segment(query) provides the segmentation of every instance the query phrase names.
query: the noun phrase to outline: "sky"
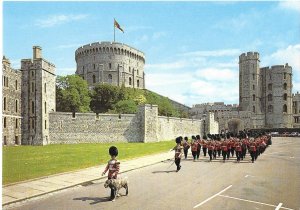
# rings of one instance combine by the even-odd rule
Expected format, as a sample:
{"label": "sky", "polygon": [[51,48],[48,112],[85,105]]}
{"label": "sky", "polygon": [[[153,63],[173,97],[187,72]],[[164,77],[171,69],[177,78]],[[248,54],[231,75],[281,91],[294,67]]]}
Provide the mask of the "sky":
{"label": "sky", "polygon": [[76,74],[75,50],[83,45],[95,42],[108,41],[113,41],[113,23],[114,17],[123,29],[124,33],[116,29],[116,41],[129,45],[145,53],[146,61],[145,70],[146,88],[189,106],[202,103],[213,102],[223,102],[227,104],[237,104],[239,99],[238,76],[238,58],[240,54],[250,51],[260,52],[260,67],[276,65],[283,65],[287,63],[293,67],[293,93],[300,91],[300,2],[295,1],[271,2],[194,2],[99,2],[95,1],[91,2],[16,2],[4,1],[3,6],[3,21],[2,25],[3,47],[3,54],[10,59],[12,66],[16,69],[20,68],[20,59],[32,58],[32,46],[37,45],[41,46],[43,50],[43,57],[56,65],[56,75],[63,75]]}

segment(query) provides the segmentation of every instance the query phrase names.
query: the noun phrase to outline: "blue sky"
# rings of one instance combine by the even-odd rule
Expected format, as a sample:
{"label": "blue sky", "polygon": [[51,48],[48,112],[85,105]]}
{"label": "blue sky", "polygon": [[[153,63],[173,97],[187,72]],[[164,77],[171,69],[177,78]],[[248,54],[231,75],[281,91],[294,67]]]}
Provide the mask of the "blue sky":
{"label": "blue sky", "polygon": [[294,85],[293,92],[300,91],[300,3],[295,1],[288,1],[284,2],[3,2],[3,54],[10,59],[13,67],[19,68],[21,58],[32,58],[32,45],[40,45],[43,49],[43,57],[56,65],[56,75],[74,74],[76,66],[74,55],[76,49],[82,45],[102,41],[113,41],[113,17],[117,20],[126,33],[116,31],[116,41],[125,43],[144,52],[146,57],[146,88],[190,106],[200,103],[213,102],[238,103],[238,57],[241,53],[249,51],[256,51],[260,53],[261,66],[281,65],[287,63],[293,67],[293,79]]}

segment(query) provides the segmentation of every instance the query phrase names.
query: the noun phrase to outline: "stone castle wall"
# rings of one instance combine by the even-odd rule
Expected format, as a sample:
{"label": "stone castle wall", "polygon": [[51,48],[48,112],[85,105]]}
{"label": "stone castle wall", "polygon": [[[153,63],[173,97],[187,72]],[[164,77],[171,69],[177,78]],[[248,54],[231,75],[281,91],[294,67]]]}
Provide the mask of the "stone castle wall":
{"label": "stone castle wall", "polygon": [[3,75],[2,88],[2,126],[3,124],[2,131],[2,145],[10,145],[21,144],[21,125],[22,121],[21,108],[21,101],[22,103],[21,96],[21,72],[15,70],[11,68],[9,60],[4,57],[2,63],[2,71]]}
{"label": "stone castle wall", "polygon": [[144,53],[131,47],[127,45],[115,42],[98,42],[86,45],[85,45],[77,49],[75,53],[75,58],[77,66],[76,74],[81,76],[83,78],[88,82],[89,87],[94,87],[98,83],[106,83],[118,86],[120,86],[123,84],[127,87],[137,88],[144,89],[145,87],[144,81],[145,81],[144,75],[144,71],[145,59]]}
{"label": "stone castle wall", "polygon": [[201,126],[200,120],[196,120],[175,118],[170,118],[158,116],[158,107],[155,105],[146,105],[144,106],[140,106],[137,114],[126,114],[122,115],[114,114],[101,114],[97,115],[93,113],[76,113],[74,117],[71,113],[53,112],[49,114],[50,122],[49,132],[50,134],[50,144],[61,144],[84,143],[94,143],[117,142],[157,142],[163,140],[168,140],[173,139],[178,136],[188,136],[200,134]]}

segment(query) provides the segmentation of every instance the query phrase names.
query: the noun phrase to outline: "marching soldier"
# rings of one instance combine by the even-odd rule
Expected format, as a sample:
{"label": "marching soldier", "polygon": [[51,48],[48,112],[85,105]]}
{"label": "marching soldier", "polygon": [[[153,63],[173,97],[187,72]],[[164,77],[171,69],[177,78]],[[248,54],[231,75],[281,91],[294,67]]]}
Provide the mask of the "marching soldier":
{"label": "marching soldier", "polygon": [[[117,179],[117,176],[119,172],[120,168],[120,163],[116,158],[118,155],[118,151],[117,147],[113,146],[112,145],[109,149],[109,153],[111,157],[111,160],[109,160],[107,165],[105,169],[102,174],[103,177],[108,170],[108,179]],[[111,189],[111,194],[110,198],[112,202],[113,201],[115,200],[115,191],[112,187]]]}
{"label": "marching soldier", "polygon": [[253,164],[255,159],[256,161],[256,146],[255,142],[251,142],[250,145],[250,149],[249,147],[250,151],[250,154],[252,159],[251,160]]}
{"label": "marching soldier", "polygon": [[187,158],[188,151],[190,147],[190,146],[188,142],[188,137],[184,137],[184,144],[183,142],[184,154],[186,160]]}
{"label": "marching soldier", "polygon": [[191,144],[191,148],[193,159],[194,162],[196,160],[197,152],[198,144],[196,140],[196,137],[194,136],[192,136]]}
{"label": "marching soldier", "polygon": [[242,145],[239,141],[235,143],[235,148],[237,160],[238,164],[239,163],[242,156]]}
{"label": "marching soldier", "polygon": [[177,137],[175,141],[176,141],[177,145],[172,149],[175,150],[175,163],[177,167],[176,173],[177,172],[181,169],[181,167],[180,163],[182,154],[183,147],[181,145],[181,138],[179,137]]}
{"label": "marching soldier", "polygon": [[199,159],[201,148],[201,142],[200,135],[196,135],[197,145],[197,159]]}
{"label": "marching soldier", "polygon": [[202,142],[202,148],[204,155],[204,157],[206,157],[207,147],[207,140],[206,142],[207,137],[205,136],[204,135]]}
{"label": "marching soldier", "polygon": [[212,161],[212,158],[214,147],[213,143],[210,141],[211,142],[208,142],[207,146],[208,150],[209,158],[210,156],[210,161]]}
{"label": "marching soldier", "polygon": [[226,141],[223,141],[222,145],[221,145],[223,160],[224,163],[227,155],[228,149]]}

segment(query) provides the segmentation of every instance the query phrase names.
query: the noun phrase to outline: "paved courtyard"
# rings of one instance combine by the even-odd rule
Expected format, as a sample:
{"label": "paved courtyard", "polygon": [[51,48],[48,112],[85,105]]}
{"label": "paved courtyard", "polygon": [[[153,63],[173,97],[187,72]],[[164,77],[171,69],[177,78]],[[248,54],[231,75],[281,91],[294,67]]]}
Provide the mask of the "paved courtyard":
{"label": "paved courtyard", "polygon": [[189,209],[213,209],[222,210],[226,209],[230,210],[277,209],[289,209],[300,210],[300,153],[300,138],[273,138],[273,144],[259,157],[255,163],[251,163],[248,153],[245,161],[236,164],[235,158],[230,158],[230,160],[224,163],[220,160],[208,161],[208,157],[204,158],[202,154],[200,160],[196,162],[192,161],[191,156],[186,160],[182,160],[182,169],[177,174],[175,171],[175,166],[170,159],[157,164],[123,173],[121,176],[126,176],[129,180],[129,195],[125,196],[125,190],[120,190],[121,196],[114,202],[109,201],[109,190],[103,187],[103,180],[96,180],[87,185],[70,188],[63,191],[52,193],[26,201],[5,206],[4,209],[76,209]]}

